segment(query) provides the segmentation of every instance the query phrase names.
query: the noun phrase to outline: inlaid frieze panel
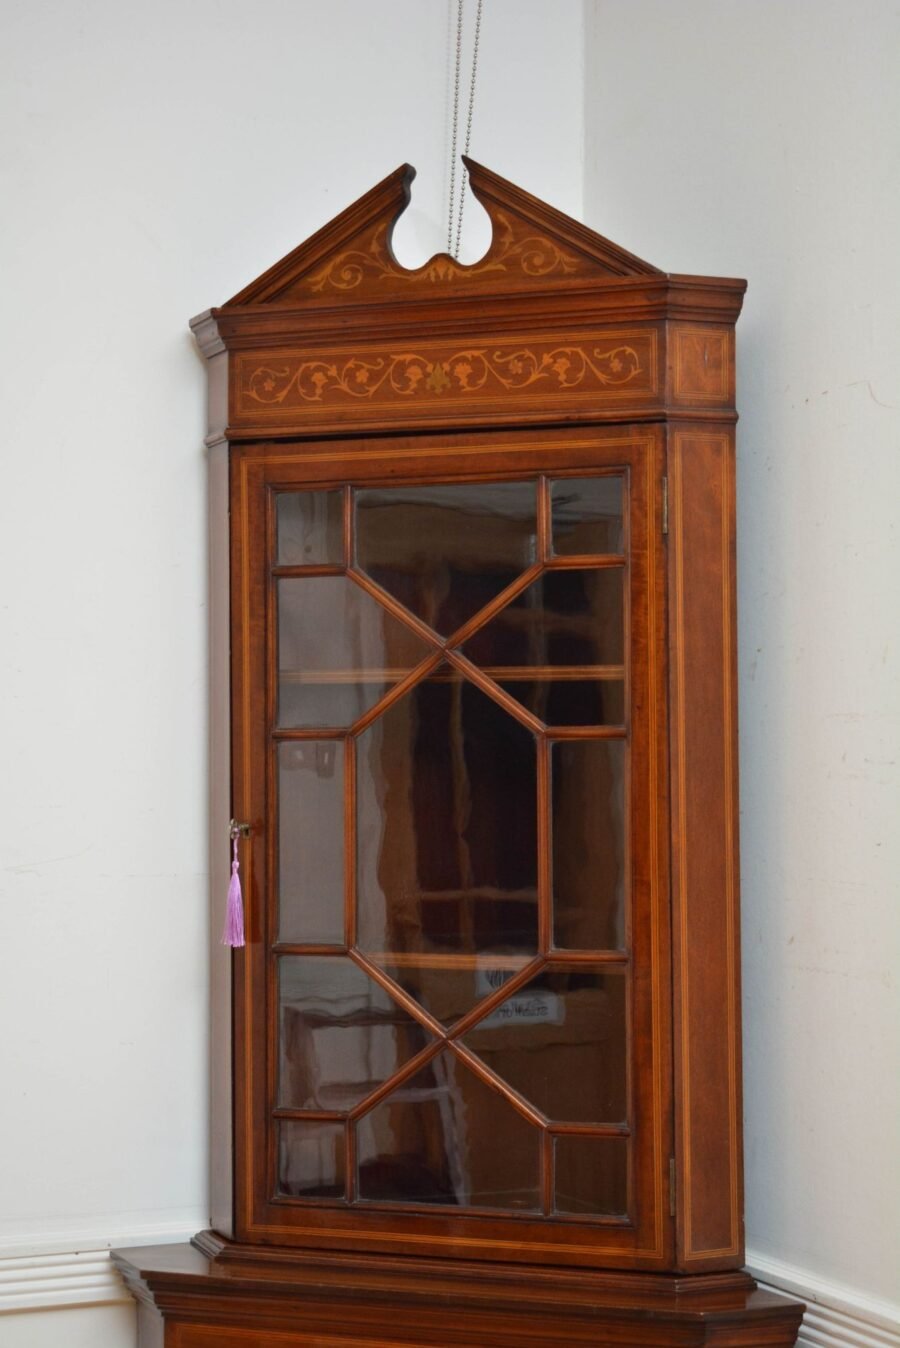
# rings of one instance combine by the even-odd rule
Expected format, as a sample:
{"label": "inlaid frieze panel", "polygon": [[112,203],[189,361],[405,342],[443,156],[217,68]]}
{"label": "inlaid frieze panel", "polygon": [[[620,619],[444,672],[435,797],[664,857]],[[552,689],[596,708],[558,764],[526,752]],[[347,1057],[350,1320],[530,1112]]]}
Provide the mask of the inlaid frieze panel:
{"label": "inlaid frieze panel", "polygon": [[[563,249],[547,235],[513,221],[508,214],[498,210],[494,214],[496,237],[487,255],[475,264],[465,265],[446,254],[437,255],[414,273],[415,278],[435,284],[476,279],[491,273],[516,278],[575,274],[586,269],[582,258]],[[401,281],[410,279],[410,271],[399,264],[392,254],[388,241],[389,225],[381,224],[367,237],[353,241],[353,245],[330,258],[325,266],[298,281],[286,297],[294,298],[305,291],[312,295],[331,292],[350,292],[369,279]]]}
{"label": "inlaid frieze panel", "polygon": [[372,346],[311,351],[294,348],[259,353],[241,351],[234,359],[232,424],[236,425],[318,419],[326,408],[367,419],[375,410],[450,407],[463,414],[468,407],[525,399],[537,405],[651,399],[658,391],[657,332],[652,328],[533,338],[489,338],[470,343],[425,341],[415,346]]}

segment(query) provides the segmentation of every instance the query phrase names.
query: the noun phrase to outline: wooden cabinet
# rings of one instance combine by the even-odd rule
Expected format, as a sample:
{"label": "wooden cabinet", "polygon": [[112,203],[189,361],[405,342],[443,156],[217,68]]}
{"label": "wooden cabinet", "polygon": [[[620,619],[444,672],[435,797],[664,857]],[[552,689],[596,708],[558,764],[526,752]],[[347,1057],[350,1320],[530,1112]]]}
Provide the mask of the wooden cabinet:
{"label": "wooden cabinet", "polygon": [[147,1344],[326,1344],[794,1342],[800,1306],[755,1291],[743,1261],[735,687],[733,334],[744,282],[666,275],[472,163],[470,185],[493,219],[492,247],[471,267],[441,255],[412,273],[394,261],[389,241],[413,172],[403,167],[232,300],[192,324],[210,364],[214,752],[212,830],[218,923],[227,882],[228,815],[249,825],[241,850],[248,943],[232,955],[214,948],[213,1230],[182,1249],[117,1256],[144,1302]]}

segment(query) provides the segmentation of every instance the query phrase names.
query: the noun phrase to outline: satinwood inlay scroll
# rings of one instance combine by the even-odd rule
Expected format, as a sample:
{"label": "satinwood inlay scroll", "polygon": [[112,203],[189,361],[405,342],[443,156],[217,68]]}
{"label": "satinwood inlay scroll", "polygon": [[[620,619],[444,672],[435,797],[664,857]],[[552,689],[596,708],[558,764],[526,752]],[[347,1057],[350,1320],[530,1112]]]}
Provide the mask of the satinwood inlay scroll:
{"label": "satinwood inlay scroll", "polygon": [[[432,283],[451,282],[460,278],[475,278],[490,272],[522,273],[531,277],[576,273],[579,265],[578,258],[560,248],[550,237],[536,232],[526,233],[516,229],[505,212],[496,211],[494,220],[500,231],[496,244],[484,259],[469,266],[462,265],[448,255],[437,255],[416,272],[417,277]],[[381,225],[373,233],[367,247],[352,248],[338,254],[317,272],[309,277],[307,283],[312,293],[328,290],[349,291],[358,287],[365,278],[405,278],[411,273],[398,264],[390,251],[387,225]]]}
{"label": "satinwood inlay scroll", "polygon": [[443,358],[432,353],[410,352],[365,357],[357,355],[338,361],[314,359],[259,365],[245,376],[245,397],[264,405],[297,405],[297,399],[318,403],[333,395],[366,400],[385,388],[399,396],[467,397],[493,383],[508,391],[522,391],[539,384],[562,390],[578,388],[585,384],[611,387],[627,385],[648,372],[635,348],[624,344],[605,351],[598,347],[569,345],[548,349],[495,350],[480,348],[462,348]]}

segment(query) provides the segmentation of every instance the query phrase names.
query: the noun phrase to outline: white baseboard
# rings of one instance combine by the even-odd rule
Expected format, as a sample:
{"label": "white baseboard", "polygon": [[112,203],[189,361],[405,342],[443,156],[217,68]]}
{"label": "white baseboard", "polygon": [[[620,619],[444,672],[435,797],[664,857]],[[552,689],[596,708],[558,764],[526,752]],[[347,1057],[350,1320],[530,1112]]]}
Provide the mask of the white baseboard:
{"label": "white baseboard", "polygon": [[112,1303],[129,1300],[130,1296],[110,1260],[109,1251],[114,1248],[187,1241],[208,1222],[196,1220],[185,1226],[153,1224],[121,1232],[80,1231],[76,1233],[57,1233],[28,1243],[27,1252],[21,1242],[0,1244],[0,1314]]}
{"label": "white baseboard", "polygon": [[58,1308],[80,1305],[99,1305],[128,1299],[128,1294],[110,1260],[108,1250],[75,1253],[9,1257],[0,1259],[0,1314],[18,1311]]}
{"label": "white baseboard", "polygon": [[813,1348],[900,1348],[900,1306],[873,1298],[844,1285],[820,1279],[807,1271],[748,1249],[746,1258],[748,1269],[763,1287],[796,1297],[808,1303],[797,1343]]}

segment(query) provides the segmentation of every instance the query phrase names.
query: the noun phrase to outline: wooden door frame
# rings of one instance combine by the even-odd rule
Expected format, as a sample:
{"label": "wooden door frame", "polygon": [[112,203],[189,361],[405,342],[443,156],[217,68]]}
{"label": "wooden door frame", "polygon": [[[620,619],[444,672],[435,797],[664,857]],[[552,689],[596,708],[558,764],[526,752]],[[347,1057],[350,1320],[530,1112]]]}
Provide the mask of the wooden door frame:
{"label": "wooden door frame", "polygon": [[[638,1123],[644,1118],[653,1137],[639,1134],[635,1149],[653,1161],[639,1172],[638,1229],[594,1220],[582,1222],[440,1213],[364,1211],[267,1201],[271,1156],[258,1140],[271,1133],[266,1063],[272,1061],[271,1017],[258,1014],[258,987],[268,988],[268,948],[260,943],[272,847],[246,847],[244,870],[249,946],[234,956],[234,1015],[235,1235],[239,1241],[304,1245],[308,1247],[452,1255],[505,1260],[541,1260],[587,1266],[661,1268],[671,1265],[673,1237],[669,1208],[669,1159],[672,1154],[671,1029],[665,662],[665,548],[662,533],[664,443],[661,427],[638,426],[468,433],[342,441],[300,441],[289,445],[253,444],[231,449],[232,587],[232,688],[235,815],[250,822],[257,840],[266,831],[267,755],[257,747],[268,740],[266,642],[271,517],[266,498],[273,487],[329,487],[352,481],[379,483],[516,478],[625,465],[646,508],[639,521],[641,549],[629,546],[628,566],[634,611],[638,583],[646,587],[646,624],[632,634],[631,654],[644,662],[647,677],[634,682],[634,711],[645,718],[647,798],[639,804],[632,797],[631,826],[645,834],[631,850],[631,884],[647,887],[647,928],[636,933],[643,955],[636,973],[651,984],[641,997],[643,1023],[632,1028],[633,1046],[645,1049],[650,1034],[652,1071],[631,1072],[631,1113]],[[634,984],[629,1005],[639,1005]]]}

